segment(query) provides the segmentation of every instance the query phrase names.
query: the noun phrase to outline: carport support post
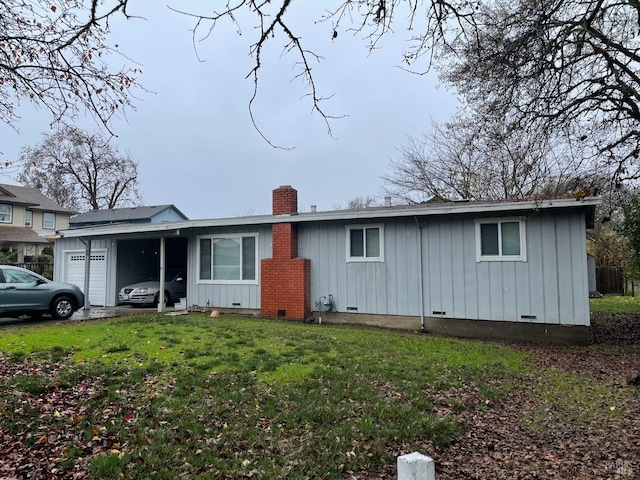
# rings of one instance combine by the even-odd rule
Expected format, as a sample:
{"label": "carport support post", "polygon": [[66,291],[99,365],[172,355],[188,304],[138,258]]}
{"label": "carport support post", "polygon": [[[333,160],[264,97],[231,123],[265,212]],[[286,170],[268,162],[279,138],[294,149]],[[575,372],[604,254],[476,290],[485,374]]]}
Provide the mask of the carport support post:
{"label": "carport support post", "polygon": [[160,280],[159,289],[157,311],[160,313],[164,312],[165,308],[165,248],[165,237],[161,235],[160,240],[160,253],[159,282]]}
{"label": "carport support post", "polygon": [[91,238],[85,241],[83,238],[79,238],[81,242],[85,244],[85,260],[84,289],[85,299],[84,308],[86,312],[90,310],[89,288],[90,282],[90,271],[91,249]]}

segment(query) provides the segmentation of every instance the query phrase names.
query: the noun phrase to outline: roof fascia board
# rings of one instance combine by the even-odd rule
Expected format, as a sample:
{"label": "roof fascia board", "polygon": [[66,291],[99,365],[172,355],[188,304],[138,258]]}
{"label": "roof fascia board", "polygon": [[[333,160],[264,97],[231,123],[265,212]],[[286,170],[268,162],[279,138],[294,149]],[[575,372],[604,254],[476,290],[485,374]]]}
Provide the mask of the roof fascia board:
{"label": "roof fascia board", "polygon": [[404,217],[431,216],[455,214],[488,214],[570,208],[594,208],[603,201],[598,197],[590,197],[581,200],[569,199],[491,203],[456,203],[439,206],[413,206],[404,208],[392,207],[381,207],[381,209],[337,211],[283,215],[269,215],[181,221],[158,223],[102,225],[63,230],[59,232],[64,238],[92,237],[108,235],[142,233],[146,232],[165,233],[183,229],[252,225],[261,225],[279,223],[301,223],[319,221],[337,221],[341,220],[350,221]]}
{"label": "roof fascia board", "polygon": [[11,192],[4,187],[5,186],[0,185],[0,193],[4,194],[8,196],[16,198],[16,195]]}
{"label": "roof fascia board", "polygon": [[0,203],[9,204],[16,206],[18,206],[31,207],[33,210],[41,204],[37,203],[18,199],[14,198],[0,198]]}
{"label": "roof fascia board", "polygon": [[273,218],[272,223],[280,223],[285,222],[292,223],[308,221],[331,220],[344,219],[348,220],[403,217],[430,216],[457,214],[480,214],[521,211],[530,211],[567,208],[582,208],[589,207],[594,208],[602,202],[600,198],[591,197],[583,200],[567,199],[493,203],[456,203],[439,206],[429,206],[401,208],[388,207],[372,210],[368,209],[362,210],[323,212],[308,214],[291,215],[284,219],[280,216]]}

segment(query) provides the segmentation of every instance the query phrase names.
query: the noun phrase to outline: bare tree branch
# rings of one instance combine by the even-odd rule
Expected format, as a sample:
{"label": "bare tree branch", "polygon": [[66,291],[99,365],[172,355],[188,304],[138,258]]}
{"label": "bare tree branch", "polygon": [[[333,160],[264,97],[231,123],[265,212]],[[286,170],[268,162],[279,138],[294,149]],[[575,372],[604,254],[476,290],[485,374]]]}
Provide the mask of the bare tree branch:
{"label": "bare tree branch", "polygon": [[[223,9],[215,9],[210,13],[201,12],[195,13],[181,9],[171,8],[177,12],[194,18],[193,41],[194,46],[212,35],[219,22],[226,19],[236,25],[239,36],[244,33],[240,25],[239,17],[252,18],[257,33],[249,49],[255,63],[247,75],[253,82],[253,92],[249,102],[249,113],[254,126],[262,137],[271,145],[280,149],[263,132],[255,118],[253,107],[259,92],[259,72],[263,64],[263,50],[266,44],[283,33],[285,41],[282,55],[293,54],[294,65],[300,69],[293,78],[303,80],[308,90],[306,97],[310,99],[312,112],[319,114],[324,121],[329,135],[333,137],[331,121],[344,115],[329,115],[322,103],[332,97],[320,93],[313,73],[312,62],[321,62],[321,56],[304,46],[301,35],[294,30],[294,22],[287,16],[297,3],[293,0],[266,1],[250,0],[228,0]],[[316,23],[332,22],[332,35],[334,39],[339,35],[338,31],[342,29],[352,34],[364,36],[369,43],[368,48],[373,50],[383,37],[394,34],[393,24],[400,15],[404,15],[404,27],[411,31],[416,28],[425,29],[418,35],[410,35],[415,43],[404,57],[406,63],[411,64],[437,44],[448,41],[451,23],[462,29],[473,26],[474,6],[465,0],[457,0],[450,2],[443,0],[434,0],[424,3],[417,0],[346,0],[326,10]]]}
{"label": "bare tree branch", "polygon": [[542,2],[535,0],[521,0],[514,2],[495,0],[484,5],[475,17],[479,36],[473,40],[458,40],[440,68],[442,78],[460,92],[470,107],[496,118],[514,117],[520,129],[526,130],[535,124],[544,124],[547,132],[560,129],[575,131],[587,147],[596,149],[602,164],[612,167],[614,177],[622,181],[640,177],[637,163],[640,141],[637,125],[640,120],[640,40],[637,34],[640,8],[637,0],[554,0]]}
{"label": "bare tree branch", "polygon": [[[128,0],[114,0],[107,2],[96,0],[86,2],[75,0],[55,4],[42,0],[8,0],[0,3],[0,120],[9,125],[15,126],[18,121],[16,109],[21,100],[29,100],[48,109],[52,114],[54,123],[65,117],[74,118],[82,108],[91,113],[99,124],[109,130],[109,121],[115,115],[125,115],[125,109],[133,107],[134,90],[142,88],[136,81],[141,72],[136,66],[114,69],[106,60],[114,55],[121,56],[116,45],[110,45],[107,40],[109,32],[109,19],[116,14],[122,14],[128,19],[127,8]],[[123,56],[128,64],[133,63]]]}
{"label": "bare tree branch", "polygon": [[526,132],[510,128],[502,122],[476,116],[466,117],[458,115],[453,121],[443,124],[433,123],[430,131],[419,138],[409,137],[407,143],[399,148],[399,156],[389,160],[389,173],[383,177],[385,193],[405,203],[419,203],[435,199],[450,200],[512,200],[553,197],[570,195],[585,187],[600,186],[605,176],[599,174],[593,162],[581,151],[577,151],[568,139],[556,136],[551,137],[540,129]]}

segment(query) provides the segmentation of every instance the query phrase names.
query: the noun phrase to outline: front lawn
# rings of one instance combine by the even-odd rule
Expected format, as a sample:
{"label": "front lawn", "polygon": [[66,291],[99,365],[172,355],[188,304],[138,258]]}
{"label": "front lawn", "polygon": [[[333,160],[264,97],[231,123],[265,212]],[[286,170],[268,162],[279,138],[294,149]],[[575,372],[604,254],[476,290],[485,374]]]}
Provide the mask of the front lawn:
{"label": "front lawn", "polygon": [[[628,388],[611,390],[582,372],[558,370],[563,364],[578,365],[584,351],[552,347],[540,351],[569,358],[539,369],[538,350],[490,342],[451,339],[411,332],[306,324],[192,314],[185,316],[144,315],[107,321],[51,323],[2,330],[0,341],[0,452],[0,478],[90,478],[94,479],[243,478],[394,478],[396,456],[418,450],[437,459],[439,479],[476,478],[462,473],[484,470],[482,478],[529,478],[514,475],[512,468],[535,469],[552,458],[530,449],[534,436],[547,448],[558,449],[548,433],[558,421],[597,421],[597,428],[590,427],[590,449],[597,448],[597,432],[601,432],[615,461],[633,470],[624,448],[617,449],[608,437],[621,427],[633,442],[640,438],[625,422],[637,416],[636,393]],[[584,460],[558,470],[563,477],[542,476],[537,478],[568,478],[566,471],[582,471]],[[567,428],[560,428],[561,442],[567,442]],[[502,448],[511,452],[513,465],[508,463]]]}
{"label": "front lawn", "polygon": [[443,446],[465,429],[454,413],[465,405],[448,404],[452,414],[438,415],[435,411],[436,401],[427,391],[444,391],[462,387],[474,389],[482,399],[493,399],[508,390],[508,384],[493,385],[494,378],[510,379],[522,372],[525,355],[486,343],[430,338],[419,334],[356,328],[346,328],[230,318],[211,319],[201,315],[166,317],[155,315],[92,323],[44,325],[10,330],[0,339],[0,351],[4,351],[4,361],[22,365],[12,378],[3,378],[0,411],[4,412],[3,433],[22,437],[25,449],[37,449],[40,442],[60,443],[53,468],[72,471],[80,458],[94,479],[133,478],[173,478],[181,474],[189,478],[219,478],[250,475],[266,478],[341,478],[346,471],[374,471],[394,460],[391,454],[399,449],[413,450],[424,439]]}

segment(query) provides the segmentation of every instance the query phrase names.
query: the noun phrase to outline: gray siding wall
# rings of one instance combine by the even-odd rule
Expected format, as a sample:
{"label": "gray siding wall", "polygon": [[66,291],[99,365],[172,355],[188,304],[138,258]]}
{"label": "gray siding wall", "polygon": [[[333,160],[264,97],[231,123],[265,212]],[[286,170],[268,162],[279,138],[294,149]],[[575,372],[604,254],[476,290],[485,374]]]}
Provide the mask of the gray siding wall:
{"label": "gray siding wall", "polygon": [[195,232],[191,232],[189,236],[188,259],[188,272],[187,302],[189,306],[195,305],[203,307],[208,306],[221,308],[260,309],[260,284],[211,284],[198,283],[198,240],[200,235],[237,234],[258,234],[258,263],[257,278],[260,279],[260,260],[271,257],[271,225],[263,226],[236,228],[227,228],[205,229]]}
{"label": "gray siding wall", "polygon": [[[106,276],[106,285],[105,300],[106,306],[116,306],[118,293],[116,289],[117,242],[114,238],[106,237],[98,240],[93,240],[91,246],[92,250],[106,250],[107,255]],[[63,281],[64,270],[65,252],[70,251],[80,251],[85,252],[86,248],[85,244],[77,238],[62,238],[56,240],[54,246],[54,273],[53,277],[54,281]],[[79,286],[84,290],[84,284]]]}
{"label": "gray siding wall", "polygon": [[[430,317],[531,322],[571,325],[589,325],[589,314],[584,213],[576,212],[542,212],[530,215],[526,222],[527,262],[476,262],[475,224],[471,216],[432,217],[420,219],[422,238],[424,315]],[[384,222],[385,243],[384,262],[346,263],[346,224],[330,224],[300,225],[299,255],[311,259],[311,293],[313,310],[318,310],[313,303],[322,296],[333,295],[337,311],[391,315],[420,315],[420,278],[417,224],[412,218]]]}
{"label": "gray siding wall", "polygon": [[169,208],[155,215],[151,219],[151,223],[160,223],[164,222],[181,221],[185,219],[172,208]]}
{"label": "gray siding wall", "polygon": [[[423,315],[430,317],[527,322],[569,325],[589,325],[588,284],[584,214],[578,210],[570,212],[539,212],[528,216],[526,223],[527,262],[476,262],[475,220],[471,216],[427,217],[419,219],[423,243],[419,245],[418,226],[414,219],[385,220],[384,225],[384,262],[346,263],[346,226],[353,223],[329,222],[299,225],[299,256],[311,259],[311,289],[312,309],[317,310],[314,304],[320,297],[332,295],[337,312],[406,316],[421,316],[421,297],[424,301]],[[260,284],[203,284],[198,282],[198,239],[200,235],[258,233],[258,280],[260,276],[260,260],[271,257],[271,225],[193,230],[188,233],[188,305],[249,309],[260,309]],[[93,240],[92,249],[107,249],[107,305],[115,305],[117,301],[116,280],[117,251],[115,238]],[[54,280],[62,280],[65,251],[86,249],[79,239],[62,239],[55,242]],[[419,264],[420,248],[423,256],[422,269]],[[424,288],[420,291],[420,274]]]}
{"label": "gray siding wall", "polygon": [[385,315],[419,315],[418,259],[417,227],[412,219],[384,223],[384,262],[364,262],[346,263],[346,223],[319,223],[311,225],[301,225],[299,229],[299,256],[311,259],[311,288],[312,310],[317,310],[313,303],[320,297],[332,295],[337,310],[341,312],[374,313]]}

